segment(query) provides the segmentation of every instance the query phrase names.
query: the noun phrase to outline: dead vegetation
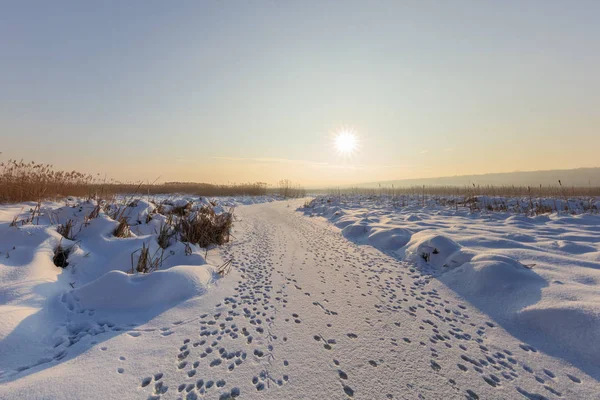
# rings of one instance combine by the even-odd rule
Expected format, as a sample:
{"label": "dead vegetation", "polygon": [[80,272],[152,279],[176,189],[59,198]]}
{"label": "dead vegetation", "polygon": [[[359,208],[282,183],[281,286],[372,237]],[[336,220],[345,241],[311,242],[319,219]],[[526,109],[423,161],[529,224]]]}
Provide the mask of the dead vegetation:
{"label": "dead vegetation", "polygon": [[68,219],[64,224],[59,224],[57,228],[57,232],[60,234],[65,238],[69,240],[73,240],[74,239],[73,230],[74,222],[72,219]]}
{"label": "dead vegetation", "polygon": [[169,220],[165,223],[161,224],[158,234],[157,239],[158,245],[163,249],[168,248],[171,243],[171,240],[177,233],[172,224],[172,217],[169,222]]}
{"label": "dead vegetation", "polygon": [[87,220],[91,220],[97,218],[100,214],[100,210],[101,212],[102,208],[100,204],[97,204],[87,217]]}
{"label": "dead vegetation", "polygon": [[170,255],[170,254],[164,257],[164,249],[158,247],[151,255],[150,248],[143,242],[142,248],[135,251],[131,254],[131,268],[130,273],[148,273],[156,271],[161,268],[163,263]]}
{"label": "dead vegetation", "polygon": [[[36,200],[27,212],[24,206],[13,219],[9,226],[16,227],[32,224],[39,224],[40,216],[49,221],[64,239],[75,240],[75,226],[81,231],[102,215],[118,222],[112,234],[117,238],[128,238],[136,235],[132,231],[132,227],[151,223],[155,217],[163,221],[155,231],[156,244],[145,242],[142,247],[131,254],[131,273],[148,273],[158,270],[174,252],[167,249],[178,241],[184,243],[186,256],[195,252],[194,246],[207,249],[211,246],[227,243],[230,239],[230,232],[234,218],[234,209],[217,214],[214,209],[219,204],[214,201],[199,204],[189,201],[151,200],[151,194],[179,193],[221,195],[261,195],[266,193],[266,184],[261,183],[242,185],[217,185],[182,183],[169,183],[161,185],[124,184],[115,182],[100,182],[95,177],[75,172],[54,171],[52,166],[11,160],[6,163],[0,163],[0,203]],[[81,221],[71,218],[59,223],[59,213],[42,206],[42,200],[60,198],[65,200],[64,208],[86,209]],[[63,245],[62,239],[54,250],[53,262],[57,267],[66,268],[69,264],[68,258],[72,247]],[[155,204],[143,217],[128,214],[139,205],[140,200]],[[225,275],[231,268],[231,260],[218,269],[218,274]],[[129,193],[124,197],[118,197],[116,193]],[[80,200],[76,197],[83,197],[87,200]],[[141,200],[147,196],[148,200]]]}
{"label": "dead vegetation", "polygon": [[396,187],[392,185],[388,187],[382,186],[375,188],[332,188],[313,191],[318,194],[325,194],[337,196],[346,195],[380,196],[391,197],[409,196],[414,197],[443,196],[452,196],[468,198],[485,196],[490,197],[551,197],[564,199],[570,197],[600,197],[600,186],[569,186],[558,179],[555,185],[531,185],[527,186],[505,185],[481,185],[445,186],[440,185],[422,186]]}
{"label": "dead vegetation", "polygon": [[[167,215],[166,221],[162,223],[157,233],[156,239],[158,247],[152,254],[149,247],[144,243],[141,249],[136,250],[131,256],[131,273],[148,273],[161,269],[163,262],[173,253],[169,253],[165,258],[165,252],[175,239],[184,243],[186,256],[192,254],[192,245],[196,245],[202,248],[207,248],[212,245],[221,245],[230,241],[230,231],[233,221],[233,208],[226,212],[217,215],[212,208],[205,205],[195,210],[191,202],[184,206],[171,208]],[[228,270],[228,263],[218,270],[220,274],[226,274]],[[120,224],[127,225],[126,219],[122,219]]]}
{"label": "dead vegetation", "polygon": [[[131,264],[130,273],[148,273],[158,270],[162,267],[165,260],[175,253],[168,248],[177,242],[182,242],[185,247],[185,254],[189,256],[194,252],[194,246],[208,250],[209,246],[226,244],[230,239],[230,232],[234,218],[234,209],[218,214],[214,210],[215,203],[211,203],[200,205],[189,202],[182,206],[170,207],[160,207],[167,205],[165,200],[161,205],[155,203],[155,208],[150,211],[147,218],[143,221],[135,220],[134,226],[150,223],[155,215],[161,222],[160,227],[154,231],[156,244],[144,242],[140,248],[131,253]],[[57,267],[65,268],[69,265],[68,258],[72,247],[63,246],[62,239],[75,240],[74,226],[79,226],[80,231],[103,213],[110,218],[110,215],[120,218],[112,234],[118,238],[126,238],[134,236],[128,217],[124,216],[122,205],[103,201],[93,206],[92,210],[88,215],[84,216],[81,225],[74,219],[68,219],[63,223],[56,224],[56,230],[62,237],[54,252],[53,261]],[[12,225],[17,226],[32,223],[42,211],[39,207],[34,207],[29,213],[28,217],[24,219],[15,218]],[[231,261],[218,268],[217,272],[222,275],[227,274],[231,267]],[[135,207],[139,204],[135,201],[126,200],[127,207]],[[50,221],[59,217],[50,215]],[[159,210],[163,210],[164,214],[160,215]],[[76,209],[81,206],[69,206]]]}
{"label": "dead vegetation", "polygon": [[[457,209],[466,209],[470,212],[500,212],[530,215],[532,216],[553,213],[579,214],[600,212],[600,196],[577,194],[582,192],[577,190],[571,190],[569,194],[559,186],[550,189],[528,187],[520,188],[514,187],[506,191],[491,187],[484,189],[475,186],[465,189],[446,187],[447,192],[439,188],[433,188],[421,187],[420,191],[415,189],[377,190],[336,190],[329,194],[304,204],[304,208],[311,208],[320,203],[368,202],[379,207],[390,207],[394,208],[443,206]],[[585,189],[591,193],[590,188]],[[509,195],[503,193],[514,193]]]}
{"label": "dead vegetation", "polygon": [[287,179],[279,180],[278,189],[279,195],[285,198],[296,198],[305,197],[306,193],[305,189],[298,184],[295,184],[291,181]]}
{"label": "dead vegetation", "polygon": [[119,194],[142,193],[148,195],[175,193],[204,196],[214,196],[265,195],[267,191],[267,184],[262,182],[223,185],[203,183],[188,182],[144,183],[123,182],[101,178],[99,174],[95,175],[82,173],[75,171],[70,172],[57,170],[51,165],[38,163],[12,160],[0,163],[0,203],[11,203],[59,199],[68,196],[72,196],[96,199],[105,199]]}
{"label": "dead vegetation", "polygon": [[187,201],[184,205],[174,206],[172,209],[171,213],[176,215],[179,216],[184,216],[190,212],[192,208],[192,203]]}
{"label": "dead vegetation", "polygon": [[10,224],[11,227],[23,226],[24,225],[36,223],[39,224],[39,218],[41,214],[41,201],[38,201],[34,207],[30,208],[28,215],[24,216],[24,218],[20,219],[21,216],[25,207],[22,207],[19,213],[14,217]]}
{"label": "dead vegetation", "polygon": [[217,268],[217,272],[220,276],[224,276],[228,274],[231,271],[233,259],[227,260],[224,264]]}
{"label": "dead vegetation", "polygon": [[213,244],[220,245],[228,242],[230,238],[230,231],[233,221],[233,208],[229,211],[215,216],[214,212],[208,213],[197,212],[185,217],[180,218],[179,222],[176,228],[179,233],[181,241],[199,245],[201,247],[205,248]]}

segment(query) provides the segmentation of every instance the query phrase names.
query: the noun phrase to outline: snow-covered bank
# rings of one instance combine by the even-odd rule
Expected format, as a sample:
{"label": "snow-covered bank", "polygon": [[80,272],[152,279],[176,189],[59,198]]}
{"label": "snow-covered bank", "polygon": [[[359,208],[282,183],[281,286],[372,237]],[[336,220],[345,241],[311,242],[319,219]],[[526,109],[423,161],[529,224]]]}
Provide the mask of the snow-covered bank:
{"label": "snow-covered bank", "polygon": [[[172,231],[165,233],[179,207],[189,214],[206,212],[218,216],[237,205],[273,201],[273,197],[249,198],[176,198],[165,196],[151,201],[142,198],[130,199],[125,203],[101,204],[96,201],[70,198],[62,202],[30,203],[0,206],[0,355],[0,381],[18,379],[76,357],[94,344],[125,331],[135,332],[135,328],[177,304],[204,294],[219,281],[216,269],[205,261],[206,249],[176,240]],[[146,274],[133,273],[140,264],[144,249],[148,249],[145,265],[159,270]],[[127,220],[124,235],[116,235],[120,220]],[[100,340],[95,338],[100,334],[104,334]]]}
{"label": "snow-covered bank", "polygon": [[[306,208],[300,209],[308,215],[325,217],[341,230],[345,237],[359,244],[369,244],[399,259],[406,261],[422,279],[441,282],[488,315],[523,342],[551,355],[565,359],[596,377],[600,377],[600,227],[600,215],[593,213],[573,215],[569,213],[555,213],[530,216],[505,212],[482,212],[472,213],[467,209],[442,204],[431,199],[425,206],[419,201],[401,206],[359,196],[338,201],[334,198],[318,197]],[[576,201],[567,207],[575,208]]]}

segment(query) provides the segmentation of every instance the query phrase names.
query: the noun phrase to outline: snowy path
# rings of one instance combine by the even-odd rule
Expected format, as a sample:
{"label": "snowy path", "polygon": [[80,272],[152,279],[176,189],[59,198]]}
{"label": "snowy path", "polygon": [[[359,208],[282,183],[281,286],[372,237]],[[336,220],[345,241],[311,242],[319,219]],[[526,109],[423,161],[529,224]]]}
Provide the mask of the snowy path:
{"label": "snowy path", "polygon": [[309,399],[517,399],[599,399],[600,385],[596,380],[562,361],[543,354],[512,337],[490,319],[435,280],[426,281],[415,270],[369,246],[359,246],[344,239],[338,230],[321,218],[309,218],[295,211],[299,201],[271,203],[240,208],[234,234],[236,239],[223,249],[222,259],[233,257],[237,272],[225,278],[213,292],[199,300],[190,300],[127,333],[121,332],[83,350],[80,356],[36,374],[32,374],[0,386],[0,398],[99,398],[224,399],[228,398]]}

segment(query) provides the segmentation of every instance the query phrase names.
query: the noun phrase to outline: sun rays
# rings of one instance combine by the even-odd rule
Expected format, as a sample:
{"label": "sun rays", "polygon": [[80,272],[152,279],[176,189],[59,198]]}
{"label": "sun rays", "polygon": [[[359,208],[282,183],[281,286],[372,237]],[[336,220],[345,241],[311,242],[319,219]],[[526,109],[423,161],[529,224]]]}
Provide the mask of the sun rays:
{"label": "sun rays", "polygon": [[334,133],[333,140],[333,146],[339,155],[348,157],[352,155],[357,151],[359,143],[358,144],[358,139],[354,131],[349,129],[344,128]]}

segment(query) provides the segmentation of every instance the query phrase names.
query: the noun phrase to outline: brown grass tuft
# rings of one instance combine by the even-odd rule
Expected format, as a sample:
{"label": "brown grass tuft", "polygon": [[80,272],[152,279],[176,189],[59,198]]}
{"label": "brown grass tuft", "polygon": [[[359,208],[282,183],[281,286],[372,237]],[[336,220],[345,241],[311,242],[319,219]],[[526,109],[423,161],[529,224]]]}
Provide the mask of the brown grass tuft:
{"label": "brown grass tuft", "polygon": [[59,224],[57,228],[57,232],[63,236],[65,238],[69,240],[74,240],[74,236],[72,231],[73,229],[74,222],[72,219],[68,219],[65,224]]}
{"label": "brown grass tuft", "polygon": [[176,234],[176,232],[172,225],[172,218],[167,219],[167,223],[161,224],[158,234],[157,241],[159,245],[162,249],[166,249],[170,244],[171,240]]}
{"label": "brown grass tuft", "polygon": [[102,208],[100,204],[97,204],[87,217],[88,220],[94,219],[98,217]]}
{"label": "brown grass tuft", "polygon": [[177,228],[179,231],[181,241],[195,244],[205,248],[213,244],[220,245],[228,242],[230,238],[230,231],[233,221],[233,208],[229,211],[218,215],[207,213],[196,213],[190,217],[181,218]]}
{"label": "brown grass tuft", "polygon": [[171,211],[171,213],[181,217],[188,215],[192,209],[192,202],[187,202],[185,205],[173,207]]}
{"label": "brown grass tuft", "polygon": [[[150,273],[155,271],[161,268],[163,263],[170,255],[164,258],[164,249],[159,248],[152,254],[150,254],[150,249],[144,242],[142,248],[135,251],[131,254],[131,269],[128,273]],[[136,261],[134,261],[135,255],[136,253],[140,253]]]}
{"label": "brown grass tuft", "polygon": [[117,227],[114,232],[114,236],[121,238],[125,238],[129,237],[131,232],[130,229],[129,225],[127,221],[127,218],[123,217],[121,217],[119,221],[119,225]]}

